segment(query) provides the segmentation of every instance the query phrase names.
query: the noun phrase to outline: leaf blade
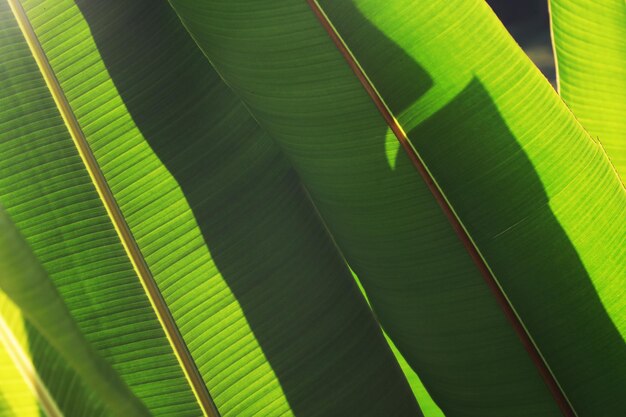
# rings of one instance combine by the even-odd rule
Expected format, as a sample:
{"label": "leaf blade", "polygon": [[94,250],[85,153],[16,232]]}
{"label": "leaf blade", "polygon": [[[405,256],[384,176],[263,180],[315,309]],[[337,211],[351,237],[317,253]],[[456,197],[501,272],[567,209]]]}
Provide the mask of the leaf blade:
{"label": "leaf blade", "polygon": [[[127,2],[104,5],[88,2],[58,2],[48,8],[43,2],[25,2],[26,10],[99,163],[203,375],[223,415],[246,415],[259,413],[323,415],[327,410],[362,410],[363,414],[377,415],[381,408],[397,410],[400,415],[419,415],[419,411],[384,339],[345,267],[317,219],[293,171],[219,79],[193,44],[168,5],[144,1],[129,7]],[[108,48],[121,48],[123,72]],[[333,366],[352,369],[349,374],[333,376]],[[137,21],[153,30],[134,32]],[[156,61],[163,70],[146,72],[159,66],[142,64]],[[186,138],[181,147],[171,138]],[[164,97],[169,106],[159,108]],[[380,382],[369,384],[375,374]],[[67,49],[76,53],[68,58]],[[227,236],[225,226],[233,229]]]}
{"label": "leaf blade", "polygon": [[[99,357],[84,338],[51,281],[3,209],[0,206],[0,245],[1,263],[0,288],[13,300],[35,325],[37,328],[92,389],[100,396],[113,413],[117,414],[137,416],[147,416],[148,412],[144,405],[135,397],[111,367]],[[11,333],[4,319],[1,323],[4,337],[8,339],[8,344],[16,353],[13,359],[26,377],[33,374],[33,388],[41,385],[31,363],[21,350],[17,341],[10,338]],[[43,408],[54,416],[61,415],[48,395],[43,394],[41,398]]]}
{"label": "leaf blade", "polygon": [[[0,144],[2,150],[0,192],[2,201],[63,297],[76,300],[71,310],[88,339],[102,355],[111,360],[135,392],[139,391],[145,401],[145,388],[153,384],[168,387],[174,399],[180,391],[175,370],[168,369],[168,351],[160,347],[159,325],[151,326],[149,317],[140,317],[132,310],[123,311],[124,303],[135,307],[142,304],[141,288],[133,287],[134,274],[124,255],[102,208],[57,110],[6,1],[1,3],[0,10],[5,28],[0,45],[7,60],[0,78],[2,85],[2,102],[9,104],[0,111],[0,124],[3,128]],[[152,361],[156,359],[161,366],[161,372],[167,370],[168,380],[161,381],[156,377],[158,370],[150,359],[118,351],[106,339],[107,332],[121,346],[128,344],[152,349]],[[154,395],[146,401],[154,408],[163,407],[176,410],[183,415],[194,406],[179,403],[172,407]],[[114,323],[121,318],[126,318],[126,326],[106,330],[106,323]],[[94,286],[94,279],[100,275],[106,280]],[[137,379],[137,369],[145,371],[144,375]],[[38,368],[47,369],[47,363],[38,363]],[[44,349],[36,353],[43,356],[48,352]],[[101,283],[112,285],[112,291]],[[125,290],[123,295],[115,287]]]}
{"label": "leaf blade", "polygon": [[[584,390],[578,385],[590,379],[571,371],[572,363],[586,374],[607,375],[619,386],[618,370],[593,368],[605,359],[599,345],[585,347],[586,352],[560,354],[563,339],[593,340],[557,325],[572,311],[582,320],[588,306],[611,347],[612,365],[621,364],[619,316],[623,305],[611,293],[618,283],[603,278],[623,275],[624,247],[614,245],[625,233],[620,225],[604,237],[580,211],[580,207],[590,207],[608,223],[609,213],[623,213],[624,194],[598,146],[584,132],[482,2],[432,2],[423,6],[403,0],[385,3],[361,1],[355,2],[321,2],[325,10],[350,9],[331,17],[348,44],[411,139],[481,249],[553,369],[566,392],[583,411],[597,406],[618,409],[619,400],[587,384]],[[388,165],[390,145],[388,131],[365,96],[319,28],[315,29],[303,6],[282,1],[263,7],[246,2],[175,0],[172,5],[205,53],[266,129],[292,159],[348,261],[361,280],[384,327],[424,381],[435,399],[445,411],[467,415],[559,414],[557,408],[518,347],[514,335],[499,321],[497,309],[479,284],[468,293],[477,276],[456,244],[448,238],[451,232],[408,171],[406,156],[398,155],[391,175]],[[540,278],[524,289],[519,271],[526,268],[531,277],[555,277],[567,289],[567,277],[574,277],[588,298],[583,309],[570,291],[558,304],[547,296]],[[562,259],[523,263],[516,272],[513,261],[517,252],[537,260],[556,249],[548,247],[551,240],[564,249]],[[530,235],[541,236],[529,246],[542,246],[535,251],[519,246],[519,225]],[[532,205],[539,208],[526,221],[537,222],[539,212],[548,228],[525,228],[526,210]],[[438,332],[436,324],[419,322],[425,306],[450,333]],[[500,248],[480,233],[494,228],[498,243],[506,241]],[[534,169],[540,172],[538,181],[525,191],[522,178],[537,179]],[[504,162],[514,155],[516,167],[507,175]],[[592,167],[591,179],[582,182],[582,170]],[[428,289],[430,300],[415,289],[419,284]],[[474,177],[468,162],[481,160]],[[473,379],[460,372],[463,366],[471,367]],[[455,316],[444,310],[453,298]],[[567,148],[576,162],[566,167]],[[463,193],[465,183],[480,191]],[[485,130],[485,146],[475,145]],[[592,199],[581,189],[597,189]],[[442,299],[440,306],[432,302],[433,293]],[[607,258],[600,261],[596,254],[606,250]],[[476,329],[474,335],[465,334],[466,326]],[[547,314],[555,304],[564,310]],[[549,166],[556,162],[565,176]],[[584,235],[594,236],[595,249]],[[457,342],[462,334],[465,353]],[[429,143],[418,140],[421,132]],[[494,388],[493,379],[503,382]],[[526,196],[534,201],[525,206]]]}
{"label": "leaf blade", "polygon": [[626,76],[623,71],[626,64],[626,2],[615,0],[587,1],[583,0],[570,1],[550,0],[551,27],[557,66],[557,81],[560,94],[589,133],[600,141],[622,179],[626,176],[626,126],[623,115],[626,110]]}

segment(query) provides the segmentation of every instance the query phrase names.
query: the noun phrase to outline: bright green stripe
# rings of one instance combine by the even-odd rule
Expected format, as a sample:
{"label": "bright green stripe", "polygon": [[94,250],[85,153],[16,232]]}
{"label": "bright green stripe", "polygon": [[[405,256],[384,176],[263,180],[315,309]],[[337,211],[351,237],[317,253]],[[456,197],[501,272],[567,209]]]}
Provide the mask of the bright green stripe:
{"label": "bright green stripe", "polygon": [[590,134],[601,142],[622,179],[626,177],[626,2],[622,0],[551,0],[551,21],[557,64],[559,92],[567,104]]}

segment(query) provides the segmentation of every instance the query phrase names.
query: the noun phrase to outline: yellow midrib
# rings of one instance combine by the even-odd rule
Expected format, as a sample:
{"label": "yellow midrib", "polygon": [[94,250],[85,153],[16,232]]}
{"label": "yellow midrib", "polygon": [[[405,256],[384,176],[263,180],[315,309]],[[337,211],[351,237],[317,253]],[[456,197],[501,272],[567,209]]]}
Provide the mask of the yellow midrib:
{"label": "yellow midrib", "polygon": [[129,258],[134,268],[188,381],[204,415],[208,417],[220,417],[213,401],[164,299],[129,228],[80,126],[27,16],[19,0],[7,0],[18,24],[74,143]]}

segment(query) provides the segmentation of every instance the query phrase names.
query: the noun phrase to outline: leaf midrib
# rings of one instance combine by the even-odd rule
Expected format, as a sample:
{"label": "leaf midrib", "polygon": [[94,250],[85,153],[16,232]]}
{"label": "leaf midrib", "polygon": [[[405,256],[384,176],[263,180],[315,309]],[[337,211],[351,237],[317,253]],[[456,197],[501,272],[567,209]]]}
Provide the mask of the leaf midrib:
{"label": "leaf midrib", "polygon": [[185,342],[146,262],[96,159],[89,145],[77,119],[53,70],[26,13],[19,0],[7,0],[13,14],[33,56],[85,167],[103,204],[116,232],[149,300],[200,407],[206,417],[219,417],[219,413]]}
{"label": "leaf midrib", "polygon": [[511,303],[479,249],[435,179],[410,141],[406,133],[385,102],[328,17],[316,0],[306,0],[316,17],[331,39],[361,84],[391,130],[394,134],[436,201],[444,213],[457,236],[475,264],[504,314],[506,318],[521,342],[564,416],[573,417],[577,415],[572,405],[539,349]]}

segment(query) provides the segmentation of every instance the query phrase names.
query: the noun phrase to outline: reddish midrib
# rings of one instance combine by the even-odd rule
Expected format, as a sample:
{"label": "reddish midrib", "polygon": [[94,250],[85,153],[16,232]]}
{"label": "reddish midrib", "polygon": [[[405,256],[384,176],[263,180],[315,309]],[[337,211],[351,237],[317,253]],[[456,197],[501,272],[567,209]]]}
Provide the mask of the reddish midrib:
{"label": "reddish midrib", "polygon": [[488,267],[464,228],[421,160],[415,152],[406,135],[362,70],[315,0],[306,0],[309,5],[356,76],[397,138],[408,156],[452,226],[455,232],[482,275],[486,283],[524,347],[551,393],[564,416],[569,417],[576,417],[574,410],[562,391],[537,348]]}

